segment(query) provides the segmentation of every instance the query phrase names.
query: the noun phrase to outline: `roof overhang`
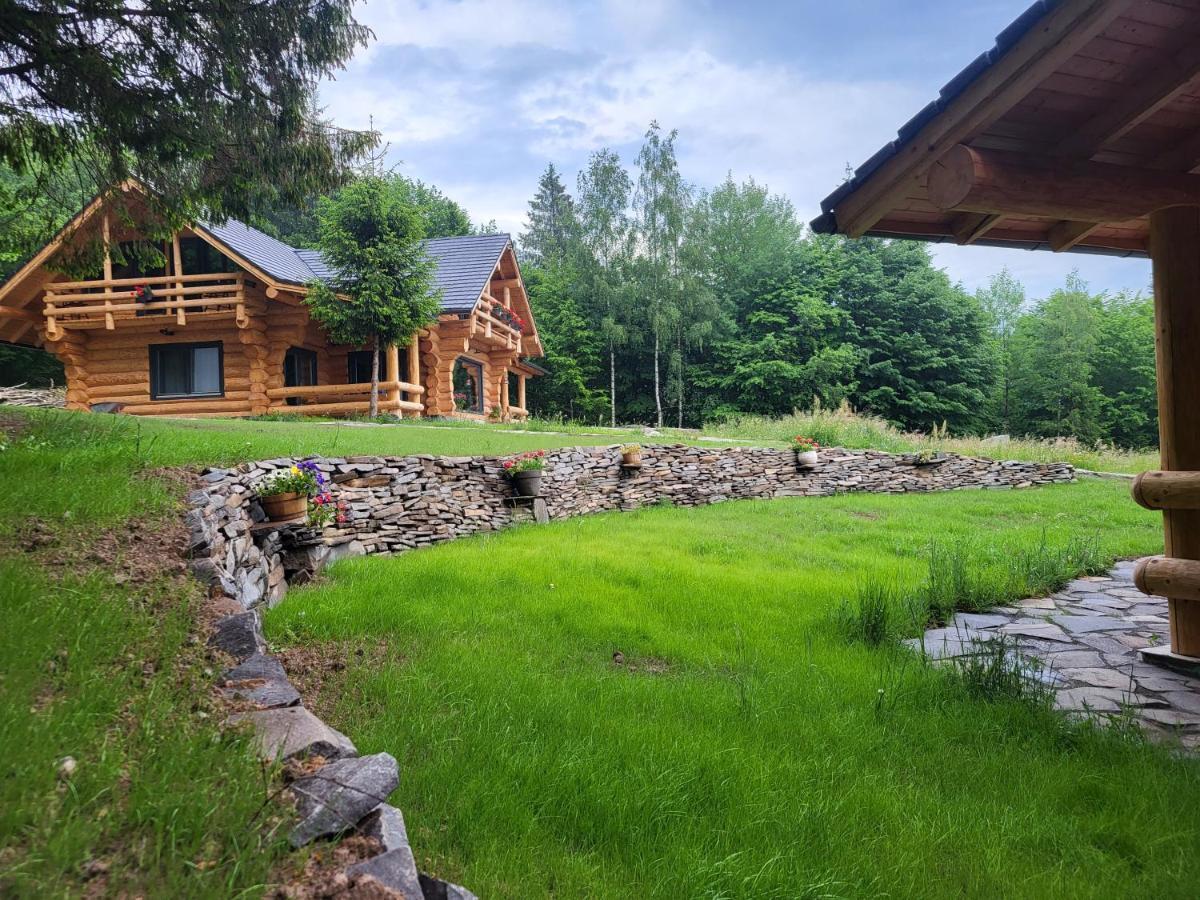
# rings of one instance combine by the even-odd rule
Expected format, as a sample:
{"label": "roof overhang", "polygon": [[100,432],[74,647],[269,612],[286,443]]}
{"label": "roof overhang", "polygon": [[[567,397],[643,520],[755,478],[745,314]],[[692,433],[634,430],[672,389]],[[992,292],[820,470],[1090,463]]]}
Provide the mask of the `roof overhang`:
{"label": "roof overhang", "polygon": [[[1150,209],[1135,202],[1146,186],[1170,184],[1174,196],[1187,198],[1200,182],[1191,174],[1200,162],[1200,5],[1160,0],[1039,0],[997,37],[996,44],[949,82],[934,101],[901,128],[896,139],[876,153],[822,203],[822,215],[811,223],[815,232],[911,238],[942,242],[1132,256],[1147,255]],[[1106,185],[1101,205],[1080,193],[1089,178]],[[972,184],[946,189],[949,165]],[[1054,202],[1039,202],[1052,189]],[[972,150],[973,165],[962,160]]]}

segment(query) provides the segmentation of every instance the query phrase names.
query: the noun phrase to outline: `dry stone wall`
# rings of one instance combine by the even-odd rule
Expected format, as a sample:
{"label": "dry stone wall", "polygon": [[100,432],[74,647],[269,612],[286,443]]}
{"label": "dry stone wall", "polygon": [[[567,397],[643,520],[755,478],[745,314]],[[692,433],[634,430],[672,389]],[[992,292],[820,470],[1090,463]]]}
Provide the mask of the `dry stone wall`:
{"label": "dry stone wall", "polygon": [[831,495],[846,492],[900,493],[975,488],[1009,489],[1072,481],[1075,473],[1071,465],[989,460],[948,455],[930,464],[911,455],[837,449],[824,451],[816,467],[800,468],[792,451],[747,448],[717,449],[668,445],[644,447],[642,468],[622,467],[617,446],[567,448],[547,452],[541,501],[528,506],[514,505],[500,457],[356,456],[316,460],[333,483],[334,496],[346,504],[347,522],[317,531],[301,526],[277,527],[264,522],[254,489],[268,474],[297,460],[281,458],[208,471],[202,477],[203,487],[189,495],[192,554],[195,574],[248,609],[279,601],[290,582],[302,581],[329,562],[348,555],[400,552],[483,531],[494,531],[531,518],[559,519],[609,510],[625,510],[663,502],[679,506],[696,506],[736,499]]}

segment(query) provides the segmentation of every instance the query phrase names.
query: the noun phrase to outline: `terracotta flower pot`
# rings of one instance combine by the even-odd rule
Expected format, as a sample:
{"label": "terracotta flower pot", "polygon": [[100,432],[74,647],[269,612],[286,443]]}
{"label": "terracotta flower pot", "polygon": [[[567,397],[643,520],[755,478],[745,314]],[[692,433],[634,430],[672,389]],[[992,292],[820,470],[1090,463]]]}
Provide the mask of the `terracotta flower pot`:
{"label": "terracotta flower pot", "polygon": [[295,492],[261,496],[260,502],[269,520],[274,521],[288,521],[306,515],[308,507],[308,496]]}
{"label": "terracotta flower pot", "polygon": [[516,495],[522,497],[534,497],[539,496],[543,471],[535,469],[521,471],[514,474],[511,478]]}
{"label": "terracotta flower pot", "polygon": [[818,464],[819,458],[817,450],[808,450],[806,451],[797,451],[797,462],[800,467],[805,468],[811,468]]}

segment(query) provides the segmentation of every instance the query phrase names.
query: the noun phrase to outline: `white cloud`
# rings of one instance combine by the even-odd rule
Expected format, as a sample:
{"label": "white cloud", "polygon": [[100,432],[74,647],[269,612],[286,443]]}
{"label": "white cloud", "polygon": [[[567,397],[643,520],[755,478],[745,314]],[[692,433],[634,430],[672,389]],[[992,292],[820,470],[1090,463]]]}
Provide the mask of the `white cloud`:
{"label": "white cloud", "polygon": [[427,48],[453,48],[468,56],[487,54],[494,49],[522,44],[536,44],[553,47],[567,47],[574,39],[575,27],[569,4],[555,3],[544,0],[374,0],[356,8],[356,18],[375,32],[377,40],[373,47],[408,45]]}

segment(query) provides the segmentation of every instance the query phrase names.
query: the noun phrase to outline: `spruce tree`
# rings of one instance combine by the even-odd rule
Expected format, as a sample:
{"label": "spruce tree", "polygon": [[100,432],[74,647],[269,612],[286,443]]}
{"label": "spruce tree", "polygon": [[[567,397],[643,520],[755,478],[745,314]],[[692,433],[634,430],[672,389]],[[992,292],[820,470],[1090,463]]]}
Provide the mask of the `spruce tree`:
{"label": "spruce tree", "polygon": [[530,201],[527,217],[527,225],[519,240],[524,260],[527,264],[538,266],[567,261],[577,230],[574,203],[567,191],[554,164],[550,163],[540,178],[534,198]]}

